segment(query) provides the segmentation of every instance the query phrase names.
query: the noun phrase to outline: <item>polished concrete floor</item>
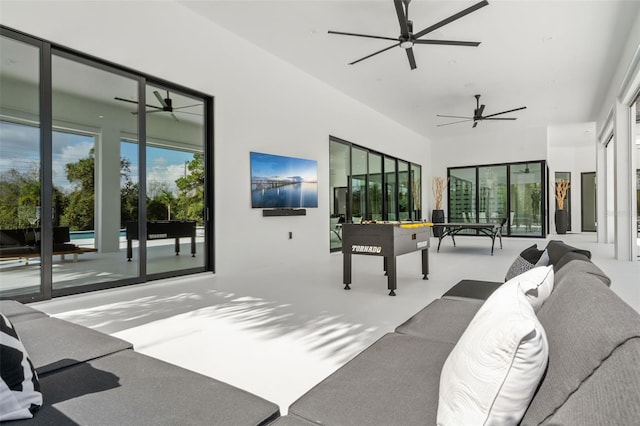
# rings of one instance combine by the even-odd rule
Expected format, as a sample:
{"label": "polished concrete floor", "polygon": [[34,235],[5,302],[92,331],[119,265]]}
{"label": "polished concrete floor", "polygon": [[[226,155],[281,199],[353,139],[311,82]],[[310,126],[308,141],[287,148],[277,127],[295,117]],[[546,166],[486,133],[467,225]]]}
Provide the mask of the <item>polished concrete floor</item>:
{"label": "polished concrete floor", "polygon": [[[342,254],[336,253],[292,265],[284,263],[234,274],[203,274],[152,282],[140,285],[61,298],[31,305],[54,316],[87,326],[132,342],[136,350],[232,384],[279,404],[283,415],[291,403],[309,389],[383,335],[389,332],[463,278],[500,281],[519,252],[534,243],[543,248],[547,242],[540,239],[504,239],[504,250],[498,249],[491,257],[488,238],[457,237],[458,246],[454,248],[450,239],[444,241],[439,254],[431,247],[429,280],[421,280],[419,253],[411,253],[398,258],[398,288],[396,297],[389,297],[380,257],[354,256],[352,290],[344,291],[342,283]],[[591,250],[594,262],[613,278],[612,290],[640,312],[640,262],[620,262],[615,260],[613,245],[595,244],[595,234],[568,234],[561,239],[573,245]]]}

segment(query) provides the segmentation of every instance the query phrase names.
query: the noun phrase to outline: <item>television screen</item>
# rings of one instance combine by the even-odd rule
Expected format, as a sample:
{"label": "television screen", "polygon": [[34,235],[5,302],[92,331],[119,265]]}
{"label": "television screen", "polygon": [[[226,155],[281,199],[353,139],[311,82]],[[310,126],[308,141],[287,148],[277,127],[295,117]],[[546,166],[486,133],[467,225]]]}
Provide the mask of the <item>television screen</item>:
{"label": "television screen", "polygon": [[299,208],[318,207],[317,161],[255,152],[250,152],[251,176],[252,208]]}

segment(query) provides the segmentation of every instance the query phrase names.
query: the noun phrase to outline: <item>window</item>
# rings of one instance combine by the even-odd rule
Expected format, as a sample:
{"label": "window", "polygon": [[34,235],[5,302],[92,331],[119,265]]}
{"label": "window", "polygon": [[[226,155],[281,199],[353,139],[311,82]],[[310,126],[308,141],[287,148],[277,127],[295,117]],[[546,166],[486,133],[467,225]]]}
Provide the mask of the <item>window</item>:
{"label": "window", "polygon": [[420,165],[397,159],[332,137],[329,142],[330,174],[330,194],[332,194],[330,202],[330,248],[333,252],[342,248],[341,234],[341,224],[345,222],[359,223],[364,220],[385,221],[410,220],[421,220],[422,174]]}
{"label": "window", "polygon": [[[448,209],[450,222],[474,222],[478,223],[497,222],[507,218],[507,229],[503,230],[503,235],[545,237],[546,233],[546,206],[545,202],[547,195],[545,188],[546,164],[543,160],[524,163],[516,163],[449,168]],[[474,230],[467,234],[475,234]]]}

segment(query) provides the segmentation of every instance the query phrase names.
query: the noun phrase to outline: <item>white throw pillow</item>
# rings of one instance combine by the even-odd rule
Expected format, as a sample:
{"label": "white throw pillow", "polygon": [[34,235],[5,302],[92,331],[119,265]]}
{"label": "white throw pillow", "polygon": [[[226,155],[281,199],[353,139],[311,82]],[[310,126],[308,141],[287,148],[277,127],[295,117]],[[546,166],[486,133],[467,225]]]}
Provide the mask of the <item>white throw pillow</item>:
{"label": "white throw pillow", "polygon": [[542,254],[538,261],[535,263],[535,267],[542,266],[548,266],[550,261],[550,256],[549,258],[548,250],[545,249]]}
{"label": "white throw pillow", "polygon": [[548,345],[546,335],[519,283],[508,285],[504,284],[488,298],[471,322],[448,357],[441,372],[437,421],[439,426],[480,425],[517,425],[524,414],[545,371],[548,359]]}
{"label": "white throw pillow", "polygon": [[533,308],[536,313],[550,295],[554,286],[554,273],[553,266],[540,266],[532,269],[511,279],[500,287],[519,285],[525,294],[525,296]]}

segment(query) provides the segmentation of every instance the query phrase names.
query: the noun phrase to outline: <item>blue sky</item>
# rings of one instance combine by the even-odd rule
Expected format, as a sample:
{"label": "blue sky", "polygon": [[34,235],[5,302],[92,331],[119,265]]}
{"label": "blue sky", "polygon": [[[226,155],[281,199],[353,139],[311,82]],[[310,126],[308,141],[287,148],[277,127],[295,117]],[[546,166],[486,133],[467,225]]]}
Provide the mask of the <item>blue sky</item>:
{"label": "blue sky", "polygon": [[[0,173],[5,172],[13,168],[23,173],[39,169],[40,156],[39,149],[40,140],[38,127],[33,126],[0,121]],[[93,135],[54,131],[53,136],[53,185],[65,191],[71,191],[73,187],[66,178],[65,165],[87,157],[90,151],[95,145],[95,139]],[[193,153],[185,151],[149,146],[147,150],[147,183],[154,181],[164,183],[177,195],[177,189],[174,181],[185,174],[185,162],[193,159]],[[120,145],[121,157],[127,158],[131,163],[131,179],[136,183],[139,168],[137,144],[123,141]]]}
{"label": "blue sky", "polygon": [[277,176],[282,177],[300,176],[307,182],[317,182],[317,161],[253,152],[251,152],[251,172],[252,176],[261,177],[273,177]]}

